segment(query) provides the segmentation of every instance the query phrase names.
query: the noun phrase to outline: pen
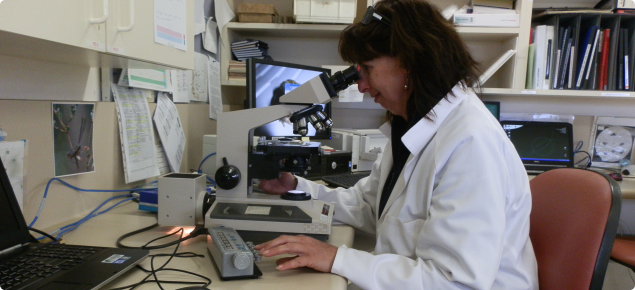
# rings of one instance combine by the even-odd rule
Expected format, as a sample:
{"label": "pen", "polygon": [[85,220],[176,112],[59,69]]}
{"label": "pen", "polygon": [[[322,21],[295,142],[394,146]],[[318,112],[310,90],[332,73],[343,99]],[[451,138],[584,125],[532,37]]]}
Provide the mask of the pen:
{"label": "pen", "polygon": [[473,12],[473,0],[470,0],[468,5],[467,12],[468,14],[472,14]]}

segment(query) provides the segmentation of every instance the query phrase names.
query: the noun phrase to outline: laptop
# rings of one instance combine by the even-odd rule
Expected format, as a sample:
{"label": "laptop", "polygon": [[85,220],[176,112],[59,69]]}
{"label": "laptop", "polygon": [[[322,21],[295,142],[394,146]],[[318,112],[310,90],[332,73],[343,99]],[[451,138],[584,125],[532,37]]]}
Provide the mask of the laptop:
{"label": "laptop", "polygon": [[4,166],[0,159],[0,289],[5,290],[23,289],[60,290],[71,290],[98,289],[136,265],[148,256],[149,251],[145,250],[50,244],[31,243],[30,234],[5,170]]}
{"label": "laptop", "polygon": [[344,173],[333,175],[322,176],[321,178],[328,186],[335,187],[339,187],[348,188],[353,186],[360,180],[370,175],[370,171],[360,171],[358,172]]}
{"label": "laptop", "polygon": [[504,130],[514,145],[526,169],[528,174],[539,174],[548,170],[559,168],[574,167],[573,136],[572,124],[564,122],[546,122],[524,121],[501,121]]}

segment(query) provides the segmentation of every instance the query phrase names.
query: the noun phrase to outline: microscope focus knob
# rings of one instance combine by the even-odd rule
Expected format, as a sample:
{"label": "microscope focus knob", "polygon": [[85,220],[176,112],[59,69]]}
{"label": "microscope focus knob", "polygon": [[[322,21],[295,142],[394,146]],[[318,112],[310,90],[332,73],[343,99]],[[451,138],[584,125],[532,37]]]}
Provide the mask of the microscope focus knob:
{"label": "microscope focus knob", "polygon": [[232,260],[233,266],[239,270],[243,270],[247,268],[250,264],[251,260],[250,260],[249,256],[244,253],[237,253],[232,256]]}
{"label": "microscope focus knob", "polygon": [[215,179],[217,186],[223,189],[227,190],[232,189],[237,186],[240,181],[241,177],[240,171],[237,167],[233,165],[229,165],[226,158],[223,158],[224,165],[217,170],[215,174]]}

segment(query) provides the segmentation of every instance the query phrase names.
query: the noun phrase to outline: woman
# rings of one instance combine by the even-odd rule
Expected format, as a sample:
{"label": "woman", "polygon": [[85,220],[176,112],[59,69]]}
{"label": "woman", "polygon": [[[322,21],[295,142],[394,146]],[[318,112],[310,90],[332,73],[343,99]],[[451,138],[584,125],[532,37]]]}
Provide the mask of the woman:
{"label": "woman", "polygon": [[498,123],[474,93],[478,78],[475,61],[453,27],[436,8],[423,0],[382,0],[374,8],[376,17],[348,27],[341,35],[339,51],[345,61],[358,64],[362,78],[357,82],[360,92],[368,93],[389,112],[390,122],[380,128],[390,138],[383,155],[374,165],[370,176],[348,189],[330,189],[304,179],[285,174],[279,180],[261,181],[260,187],[266,192],[279,194],[292,189],[305,190],[315,198],[335,204],[335,219],[378,236],[374,254],[344,247],[337,248],[305,236],[284,236],[255,247],[265,257],[289,253],[298,257],[280,259],[278,269],[283,270],[299,267],[307,267],[344,276],[363,289],[537,289],[537,266],[532,246],[528,236],[531,199],[528,178],[518,155]]}

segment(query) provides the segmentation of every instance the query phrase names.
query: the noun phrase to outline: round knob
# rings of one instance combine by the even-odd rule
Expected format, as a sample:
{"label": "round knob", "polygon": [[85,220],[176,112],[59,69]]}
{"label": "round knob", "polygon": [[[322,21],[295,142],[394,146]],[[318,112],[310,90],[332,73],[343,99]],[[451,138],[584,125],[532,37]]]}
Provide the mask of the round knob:
{"label": "round knob", "polygon": [[250,264],[250,260],[249,256],[244,253],[237,253],[232,256],[232,260],[234,267],[240,270],[244,270],[244,269],[248,268],[249,264]]}
{"label": "round knob", "polygon": [[224,165],[217,170],[215,174],[215,179],[217,186],[223,189],[229,190],[235,187],[239,184],[241,177],[240,171],[237,167],[233,165],[229,165],[226,159],[227,158],[223,158]]}

